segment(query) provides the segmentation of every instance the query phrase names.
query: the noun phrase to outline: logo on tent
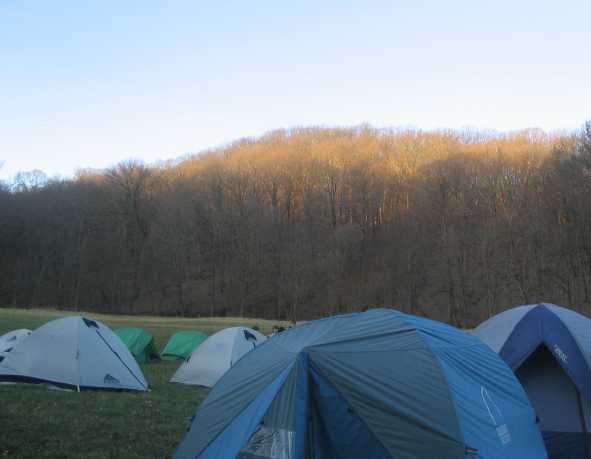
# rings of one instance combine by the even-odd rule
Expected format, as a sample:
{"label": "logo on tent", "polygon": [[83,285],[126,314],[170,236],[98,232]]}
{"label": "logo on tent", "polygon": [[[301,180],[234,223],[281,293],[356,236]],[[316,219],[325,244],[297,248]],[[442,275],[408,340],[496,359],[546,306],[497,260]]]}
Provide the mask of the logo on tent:
{"label": "logo on tent", "polygon": [[556,355],[563,363],[567,364],[568,362],[568,358],[567,354],[563,351],[562,350],[558,345],[554,344],[553,350]]}
{"label": "logo on tent", "polygon": [[118,379],[109,374],[106,374],[104,378],[104,383],[114,384],[118,384],[120,383]]}
{"label": "logo on tent", "polygon": [[483,403],[487,410],[492,422],[496,429],[500,441],[503,446],[511,442],[511,434],[507,424],[503,422],[503,415],[497,404],[493,400],[487,389],[481,386],[481,395]]}

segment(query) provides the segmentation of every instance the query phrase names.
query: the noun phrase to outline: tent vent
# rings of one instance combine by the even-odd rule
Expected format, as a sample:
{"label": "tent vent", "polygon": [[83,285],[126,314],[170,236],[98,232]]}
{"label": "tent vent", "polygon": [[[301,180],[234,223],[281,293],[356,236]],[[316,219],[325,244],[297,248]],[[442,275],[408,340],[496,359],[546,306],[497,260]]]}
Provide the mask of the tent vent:
{"label": "tent vent", "polygon": [[119,384],[120,383],[118,379],[109,374],[106,374],[104,378],[104,383],[117,384]]}
{"label": "tent vent", "polygon": [[90,320],[91,319],[81,318],[88,327],[93,327],[98,329],[99,328],[98,324],[94,321]]}
{"label": "tent vent", "polygon": [[243,331],[244,335],[246,340],[257,341],[257,340],[256,336],[249,332],[250,331],[244,330]]}

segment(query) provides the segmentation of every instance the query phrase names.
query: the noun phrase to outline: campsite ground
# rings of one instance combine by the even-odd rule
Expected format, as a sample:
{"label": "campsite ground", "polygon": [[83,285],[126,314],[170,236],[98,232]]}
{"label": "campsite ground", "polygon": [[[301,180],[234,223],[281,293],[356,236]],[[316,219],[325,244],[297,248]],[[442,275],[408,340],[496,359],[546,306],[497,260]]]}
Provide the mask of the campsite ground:
{"label": "campsite ground", "polygon": [[[94,391],[77,392],[47,389],[41,386],[23,385],[0,385],[0,458],[159,458],[170,457],[186,429],[188,419],[207,394],[207,389],[170,383],[168,381],[180,363],[161,361],[141,365],[152,391],[144,393],[126,392],[121,393]],[[102,321],[113,328],[132,326],[145,328],[154,336],[158,349],[162,349],[174,331],[192,329],[211,333],[233,325],[259,326],[262,332],[269,333],[276,322],[254,319],[222,318],[193,319],[138,316],[111,316],[95,314],[83,314]],[[21,328],[33,329],[52,319],[73,314],[61,311],[0,309],[0,335],[10,330]]]}

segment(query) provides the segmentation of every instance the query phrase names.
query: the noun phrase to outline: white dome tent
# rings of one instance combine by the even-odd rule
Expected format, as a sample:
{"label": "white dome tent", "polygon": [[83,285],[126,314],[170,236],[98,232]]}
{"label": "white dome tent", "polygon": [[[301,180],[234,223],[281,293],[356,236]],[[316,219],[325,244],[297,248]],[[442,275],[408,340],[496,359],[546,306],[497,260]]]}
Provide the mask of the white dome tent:
{"label": "white dome tent", "polygon": [[38,383],[44,383],[60,387],[75,389],[148,390],[148,385],[137,363],[123,342],[106,326],[100,322],[77,316],[50,321],[32,332],[29,337],[16,344],[9,352],[0,352],[0,381]]}
{"label": "white dome tent", "polygon": [[31,330],[25,329],[17,329],[0,336],[0,352],[7,352],[11,350],[16,344],[27,337],[31,334]]}
{"label": "white dome tent", "polygon": [[211,336],[203,342],[179,368],[170,381],[179,383],[209,387],[213,387],[223,374],[228,370],[244,355],[262,343],[267,339],[264,335],[252,329],[244,327],[231,327],[223,330]]}

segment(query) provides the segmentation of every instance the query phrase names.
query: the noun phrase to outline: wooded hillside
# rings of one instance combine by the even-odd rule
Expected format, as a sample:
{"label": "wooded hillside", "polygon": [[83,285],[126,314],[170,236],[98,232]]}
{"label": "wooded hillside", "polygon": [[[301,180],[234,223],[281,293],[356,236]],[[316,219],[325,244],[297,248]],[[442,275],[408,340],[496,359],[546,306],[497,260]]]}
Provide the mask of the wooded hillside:
{"label": "wooded hillside", "polygon": [[551,135],[535,130],[506,134],[374,130],[368,127],[348,129],[297,129],[273,132],[259,139],[239,141],[225,148],[153,168],[131,160],[106,171],[82,171],[72,180],[45,180],[41,173],[22,174],[0,190],[0,306],[51,306],[107,312],[197,315],[234,315],[301,319],[385,304],[466,327],[511,305],[547,300],[585,311],[591,304],[591,122],[579,134],[566,136]]}

